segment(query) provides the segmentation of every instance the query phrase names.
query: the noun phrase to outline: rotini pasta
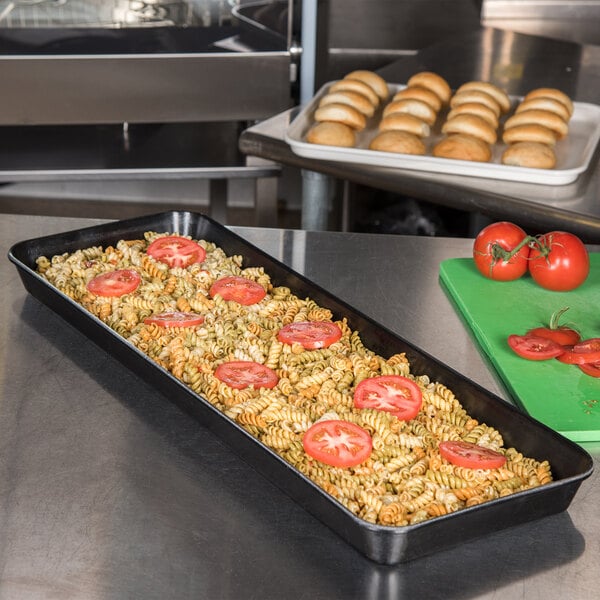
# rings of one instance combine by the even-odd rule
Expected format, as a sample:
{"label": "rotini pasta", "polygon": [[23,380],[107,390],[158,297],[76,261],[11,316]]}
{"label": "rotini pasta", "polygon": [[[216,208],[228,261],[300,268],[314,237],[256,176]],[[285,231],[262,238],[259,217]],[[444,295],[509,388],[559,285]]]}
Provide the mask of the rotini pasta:
{"label": "rotini pasta", "polygon": [[[364,345],[359,332],[351,329],[345,319],[334,321],[331,311],[309,298],[298,298],[290,288],[275,285],[262,267],[244,266],[242,256],[227,256],[220,247],[206,240],[195,241],[207,252],[203,262],[171,268],[146,253],[149,244],[160,237],[178,234],[146,232],[143,239],[119,241],[115,247],[87,247],[71,253],[36,259],[38,272],[59,290],[77,302],[157,363],[316,483],[351,512],[369,522],[389,526],[406,526],[552,481],[549,462],[525,457],[514,448],[505,448],[500,432],[468,415],[452,391],[422,374],[414,374],[404,353],[382,358]],[[373,439],[372,455],[361,464],[345,468],[327,465],[310,457],[303,449],[303,434],[320,419],[344,420],[364,428]],[[354,406],[353,395],[356,386],[366,378],[399,375],[411,379],[422,391],[423,403],[416,417],[406,422],[387,412]],[[453,465],[439,454],[438,443],[449,440],[472,442],[503,454],[507,462],[499,469],[477,470]],[[298,343],[285,344],[276,337],[283,326],[306,321],[335,322],[343,335],[327,348],[307,350]],[[236,389],[214,377],[217,366],[230,361],[251,361],[272,369],[278,378],[275,386]],[[115,298],[92,294],[86,284],[95,277],[119,269],[134,269],[142,279],[137,290]],[[244,305],[209,293],[215,282],[224,277],[243,277],[261,286],[267,293],[260,302]],[[146,321],[148,317],[167,311],[202,314],[202,322],[191,327],[164,327]]]}

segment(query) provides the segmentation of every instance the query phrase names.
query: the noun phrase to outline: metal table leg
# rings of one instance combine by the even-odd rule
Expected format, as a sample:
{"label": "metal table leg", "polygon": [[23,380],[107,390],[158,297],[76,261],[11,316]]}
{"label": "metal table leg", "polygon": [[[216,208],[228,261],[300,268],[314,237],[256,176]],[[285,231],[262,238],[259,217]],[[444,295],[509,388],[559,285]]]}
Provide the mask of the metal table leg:
{"label": "metal table leg", "polygon": [[302,170],[302,204],[301,227],[305,230],[327,230],[329,207],[329,199],[330,177],[321,173],[307,170]]}

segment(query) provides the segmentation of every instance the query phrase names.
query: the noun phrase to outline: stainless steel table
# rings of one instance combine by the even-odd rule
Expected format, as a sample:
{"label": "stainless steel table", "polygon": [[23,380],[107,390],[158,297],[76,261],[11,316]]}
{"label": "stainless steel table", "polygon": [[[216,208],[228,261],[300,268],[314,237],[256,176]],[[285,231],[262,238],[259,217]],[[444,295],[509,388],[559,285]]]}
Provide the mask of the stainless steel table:
{"label": "stainless steel table", "polygon": [[[1,306],[0,485],[0,600],[65,598],[106,599],[279,599],[348,600],[415,598],[529,598],[589,600],[598,596],[600,573],[597,568],[600,533],[600,474],[596,473],[582,485],[568,512],[490,536],[399,567],[381,567],[362,557],[270,483],[259,476],[220,441],[24,291],[14,267],[5,259],[0,266],[4,292]],[[246,228],[237,228],[236,232],[499,395],[505,393],[486,366],[438,283],[438,264],[444,258],[470,255],[470,240]],[[3,255],[16,241],[95,224],[92,220],[1,215],[0,234]],[[589,448],[598,463],[600,447]]]}
{"label": "stainless steel table", "polygon": [[[239,144],[242,152],[301,169],[307,175],[303,197],[303,227],[307,229],[325,229],[328,203],[327,177],[335,178],[462,210],[496,219],[512,219],[537,231],[564,228],[579,235],[589,243],[600,243],[600,152],[596,152],[587,171],[572,183],[560,186],[533,184],[389,168],[304,158],[294,154],[284,136],[295,109],[291,109],[253,126],[242,133]],[[433,70],[445,77],[454,89],[466,81],[478,79],[493,81],[514,95],[522,95],[535,87],[548,86],[561,88],[577,101],[600,103],[600,46],[587,46],[488,28],[483,28],[471,34],[443,41],[412,56],[399,59],[378,72],[390,82],[404,83],[413,74],[422,70]]]}

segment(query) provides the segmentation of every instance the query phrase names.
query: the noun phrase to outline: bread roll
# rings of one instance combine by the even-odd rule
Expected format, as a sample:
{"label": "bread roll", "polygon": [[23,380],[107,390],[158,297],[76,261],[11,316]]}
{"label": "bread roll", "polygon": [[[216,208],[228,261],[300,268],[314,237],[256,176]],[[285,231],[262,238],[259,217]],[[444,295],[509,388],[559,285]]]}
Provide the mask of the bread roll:
{"label": "bread roll", "polygon": [[458,92],[451,97],[450,104],[451,108],[455,108],[460,105],[467,103],[479,103],[483,104],[492,110],[498,119],[500,117],[501,111],[500,106],[494,98],[485,92],[478,90],[466,90],[468,91]]}
{"label": "bread roll", "polygon": [[537,98],[533,98],[529,100],[521,102],[516,108],[515,113],[517,113],[529,110],[534,110],[538,109],[553,112],[562,118],[565,122],[569,121],[571,116],[567,108],[563,103],[548,97],[541,97]]}
{"label": "bread roll", "polygon": [[371,87],[382,101],[386,101],[389,96],[389,89],[385,80],[377,74],[368,70],[355,70],[345,76],[345,79],[353,79],[361,81]]}
{"label": "bread roll", "polygon": [[556,156],[553,149],[549,146],[545,144],[534,142],[518,142],[508,147],[503,154],[501,159],[503,164],[507,165],[523,167],[547,169],[553,169],[556,165]]}
{"label": "bread roll", "polygon": [[512,127],[510,129],[504,130],[502,138],[503,142],[507,144],[511,144],[519,142],[536,142],[545,144],[550,146],[554,146],[556,142],[556,136],[554,132],[546,127],[536,124],[526,124]]}
{"label": "bread roll", "polygon": [[442,102],[439,96],[432,91],[422,86],[412,86],[400,90],[394,95],[393,100],[412,99],[416,99],[430,105],[434,111],[439,112],[442,107]]}
{"label": "bread roll", "polygon": [[356,143],[355,131],[350,127],[341,123],[335,122],[321,122],[312,126],[309,130],[306,136],[307,142],[317,144],[344,147],[353,147]]}
{"label": "bread roll", "polygon": [[411,133],[419,137],[426,137],[430,135],[431,129],[427,123],[421,119],[411,114],[398,112],[387,115],[383,118],[379,125],[379,131],[392,131],[390,130],[405,131]]}
{"label": "bread roll", "polygon": [[502,113],[505,113],[509,111],[511,107],[511,102],[507,93],[499,87],[489,82],[481,81],[471,81],[462,85],[457,89],[457,93],[465,91],[471,91],[475,90],[484,92],[493,97],[500,106]]}
{"label": "bread roll", "polygon": [[551,98],[560,102],[563,103],[569,112],[572,116],[574,108],[573,103],[567,94],[555,88],[537,88],[531,91],[522,99],[525,101],[541,97]]}
{"label": "bread roll", "polygon": [[510,117],[506,122],[504,126],[505,130],[507,130],[518,125],[535,124],[541,125],[555,132],[557,139],[562,139],[568,134],[568,124],[560,117],[555,113],[549,111],[537,109],[533,109],[517,113]]}
{"label": "bread roll", "polygon": [[335,103],[316,108],[314,119],[319,122],[325,121],[338,122],[349,126],[359,131],[365,128],[366,124],[366,117],[356,109],[348,105],[344,104]]}
{"label": "bread roll", "polygon": [[428,71],[424,71],[415,74],[408,80],[407,85],[408,87],[415,86],[422,86],[434,92],[441,100],[443,104],[447,104],[449,102],[451,95],[451,89],[446,80],[436,73]]}
{"label": "bread roll", "polygon": [[421,139],[410,133],[403,131],[385,131],[377,135],[371,142],[369,146],[371,150],[417,155],[424,155],[426,151],[425,145]]}
{"label": "bread roll", "polygon": [[383,110],[383,118],[394,113],[407,113],[417,117],[423,120],[430,126],[434,124],[437,118],[437,113],[431,106],[419,100],[413,99],[391,101]]}
{"label": "bread roll", "polygon": [[331,92],[324,95],[319,102],[319,106],[323,106],[336,103],[349,105],[356,109],[367,117],[372,117],[375,111],[375,106],[369,101],[367,97],[355,92],[349,91],[339,91],[337,92]]}
{"label": "bread roll", "polygon": [[467,103],[457,105],[455,108],[451,109],[447,116],[447,121],[461,114],[472,114],[484,119],[496,130],[499,126],[499,121],[493,110],[483,104],[476,102],[465,102]]}
{"label": "bread roll", "polygon": [[480,139],[488,144],[494,144],[497,139],[497,134],[496,129],[489,124],[485,119],[473,114],[462,114],[446,121],[442,127],[442,133],[449,134],[455,134],[457,133],[466,134]]}
{"label": "bread roll", "polygon": [[437,157],[460,160],[483,162],[489,162],[492,155],[490,146],[481,140],[465,134],[452,134],[436,144],[433,150],[433,155]]}
{"label": "bread roll", "polygon": [[341,91],[349,91],[359,93],[368,98],[375,108],[380,104],[380,99],[375,92],[372,87],[362,81],[355,79],[342,79],[332,84],[328,90],[329,93]]}

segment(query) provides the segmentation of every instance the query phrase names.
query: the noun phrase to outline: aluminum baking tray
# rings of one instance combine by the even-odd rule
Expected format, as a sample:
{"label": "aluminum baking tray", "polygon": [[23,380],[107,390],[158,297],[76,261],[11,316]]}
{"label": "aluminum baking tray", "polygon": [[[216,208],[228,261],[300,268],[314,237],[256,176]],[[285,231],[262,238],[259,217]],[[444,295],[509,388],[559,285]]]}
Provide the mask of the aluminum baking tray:
{"label": "aluminum baking tray", "polygon": [[[102,348],[224,440],[248,463],[363,554],[377,563],[396,564],[418,558],[500,530],[566,510],[583,480],[593,472],[592,458],[579,446],[521,412],[326,291],[206,216],[194,213],[174,211],[101,225],[20,242],[10,249],[9,258],[16,266],[26,290]],[[499,430],[507,445],[514,446],[526,455],[550,461],[555,480],[549,484],[406,527],[390,527],[372,524],[360,519],[323,490],[193,391],[143,354],[107,326],[36,273],[36,258],[41,255],[50,256],[90,246],[115,244],[120,239],[140,238],[148,230],[178,233],[214,242],[227,253],[243,255],[245,265],[262,266],[271,276],[274,284],[287,286],[301,296],[308,296],[333,311],[335,318],[347,317],[350,326],[360,332],[365,345],[384,356],[405,351],[415,372],[424,373],[453,390],[469,413]]]}
{"label": "aluminum baking tray", "polygon": [[[383,106],[368,120],[366,128],[357,135],[356,147],[346,148],[306,143],[306,133],[314,123],[313,116],[319,102],[333,82],[329,82],[321,87],[312,100],[304,105],[285,133],[285,140],[297,155],[309,158],[405,169],[427,172],[486,178],[509,181],[550,185],[565,185],[576,180],[589,166],[600,138],[600,106],[589,103],[574,102],[574,111],[569,124],[569,135],[555,145],[557,164],[555,169],[540,169],[510,166],[501,164],[501,156],[507,146],[500,141],[492,146],[492,158],[490,162],[478,162],[440,158],[431,155],[432,147],[442,138],[441,125],[445,119],[445,113],[441,112],[430,136],[424,140],[428,154],[420,156],[369,150],[368,145],[377,132],[377,124],[381,118]],[[387,84],[392,94],[407,86],[400,84]],[[514,107],[523,98],[512,95],[511,100]]]}

